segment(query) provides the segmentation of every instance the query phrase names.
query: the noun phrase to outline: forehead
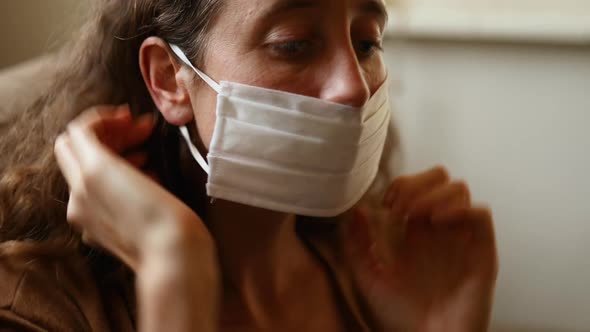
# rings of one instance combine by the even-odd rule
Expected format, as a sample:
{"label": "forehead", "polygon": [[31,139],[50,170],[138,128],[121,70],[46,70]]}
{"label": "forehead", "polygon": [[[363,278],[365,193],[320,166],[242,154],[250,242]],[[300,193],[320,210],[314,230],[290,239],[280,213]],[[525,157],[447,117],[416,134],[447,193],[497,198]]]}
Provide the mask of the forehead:
{"label": "forehead", "polygon": [[270,14],[274,12],[285,12],[293,10],[310,8],[327,9],[343,9],[340,11],[330,11],[330,14],[343,13],[347,13],[346,9],[368,12],[378,15],[387,16],[385,0],[232,0],[226,2],[226,6],[234,13],[246,18],[250,18],[264,16],[263,14]]}

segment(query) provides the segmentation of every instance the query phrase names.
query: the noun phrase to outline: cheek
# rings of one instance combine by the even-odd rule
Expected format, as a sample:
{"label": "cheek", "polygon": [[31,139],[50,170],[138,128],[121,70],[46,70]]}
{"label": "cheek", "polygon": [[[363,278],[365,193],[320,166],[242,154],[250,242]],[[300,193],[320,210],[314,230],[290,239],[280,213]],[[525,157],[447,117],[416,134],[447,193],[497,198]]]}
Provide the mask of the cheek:
{"label": "cheek", "polygon": [[209,148],[216,120],[216,103],[217,95],[212,89],[203,89],[203,88],[191,94],[191,101],[198,134],[202,144],[208,149]]}
{"label": "cheek", "polygon": [[364,66],[365,76],[367,82],[371,88],[371,90],[375,90],[380,87],[382,83],[388,75],[387,68],[383,59],[379,58],[368,66]]}

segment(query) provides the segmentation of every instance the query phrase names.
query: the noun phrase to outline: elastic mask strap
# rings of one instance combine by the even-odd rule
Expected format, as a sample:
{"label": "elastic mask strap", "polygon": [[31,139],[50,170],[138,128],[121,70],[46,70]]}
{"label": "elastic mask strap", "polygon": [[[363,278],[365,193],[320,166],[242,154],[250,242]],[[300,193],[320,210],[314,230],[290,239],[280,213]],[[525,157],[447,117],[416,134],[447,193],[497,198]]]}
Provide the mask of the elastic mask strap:
{"label": "elastic mask strap", "polygon": [[210,168],[209,166],[196,147],[195,147],[190,138],[188,130],[185,126],[180,126],[179,129],[182,136],[185,140],[188,146],[191,153],[195,159],[204,171],[208,174],[210,174]]}
{"label": "elastic mask strap", "polygon": [[204,73],[195,67],[190,61],[184,53],[178,46],[173,44],[168,44],[177,57],[197,73],[200,77],[204,81],[214,90],[219,94],[221,90],[220,85]]}
{"label": "elastic mask strap", "polygon": [[[184,53],[178,46],[173,44],[169,44],[171,49],[177,57],[194,71],[206,83],[214,90],[219,94],[221,90],[219,84],[212,79],[193,65],[188,58]],[[179,126],[179,130],[182,136],[186,142],[192,155],[204,171],[208,174],[210,174],[210,168],[206,161],[192,142],[187,128],[184,126]]]}

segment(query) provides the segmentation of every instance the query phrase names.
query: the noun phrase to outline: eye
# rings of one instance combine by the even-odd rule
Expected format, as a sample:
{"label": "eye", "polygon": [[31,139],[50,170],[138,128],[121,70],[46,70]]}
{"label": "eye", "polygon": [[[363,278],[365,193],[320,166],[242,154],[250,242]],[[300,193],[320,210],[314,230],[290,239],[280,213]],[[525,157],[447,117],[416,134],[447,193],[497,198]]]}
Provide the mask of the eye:
{"label": "eye", "polygon": [[368,58],[368,57],[372,56],[375,52],[383,50],[382,46],[381,41],[369,40],[362,40],[355,43],[355,48],[358,55],[360,59]]}
{"label": "eye", "polygon": [[268,45],[274,57],[283,58],[288,60],[293,59],[300,59],[306,56],[311,52],[313,48],[313,44],[311,41],[301,40],[297,40],[293,41],[277,42]]}

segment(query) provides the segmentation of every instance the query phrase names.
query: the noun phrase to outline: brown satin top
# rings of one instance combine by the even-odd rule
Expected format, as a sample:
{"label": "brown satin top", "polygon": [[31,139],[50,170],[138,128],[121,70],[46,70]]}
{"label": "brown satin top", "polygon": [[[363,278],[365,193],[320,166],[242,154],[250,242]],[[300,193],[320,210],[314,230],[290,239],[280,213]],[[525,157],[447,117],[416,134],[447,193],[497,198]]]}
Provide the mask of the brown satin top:
{"label": "brown satin top", "polygon": [[[98,280],[87,259],[81,255],[71,260],[56,262],[10,262],[0,260],[0,332],[33,331],[56,331],[63,332],[106,331],[129,332],[136,331],[135,320],[135,308],[132,277],[129,273],[120,273],[116,276]],[[349,331],[368,331],[375,330],[369,325],[368,312],[355,288],[341,253],[336,227],[332,225],[303,225],[298,232],[309,248],[324,264],[336,290],[337,297],[346,320],[345,324]]]}

